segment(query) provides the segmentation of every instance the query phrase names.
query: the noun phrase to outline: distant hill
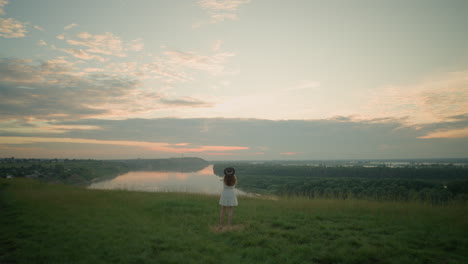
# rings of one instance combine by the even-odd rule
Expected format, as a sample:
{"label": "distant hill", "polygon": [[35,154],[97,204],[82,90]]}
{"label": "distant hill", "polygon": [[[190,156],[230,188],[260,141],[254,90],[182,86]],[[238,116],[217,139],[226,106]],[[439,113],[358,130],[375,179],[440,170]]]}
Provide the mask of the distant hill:
{"label": "distant hill", "polygon": [[168,171],[191,172],[197,171],[202,169],[209,165],[209,162],[200,158],[192,157],[184,158],[152,159],[110,160],[93,160],[67,159],[63,160],[51,159],[4,159],[0,164],[0,178],[35,178],[47,182],[64,183],[78,185],[85,185],[97,179],[110,178],[132,171]]}
{"label": "distant hill", "polygon": [[155,159],[142,159],[122,160],[118,161],[128,166],[129,170],[151,170],[149,171],[158,170],[171,171],[192,172],[200,170],[209,165],[209,162],[200,158],[194,157],[185,157],[183,158]]}

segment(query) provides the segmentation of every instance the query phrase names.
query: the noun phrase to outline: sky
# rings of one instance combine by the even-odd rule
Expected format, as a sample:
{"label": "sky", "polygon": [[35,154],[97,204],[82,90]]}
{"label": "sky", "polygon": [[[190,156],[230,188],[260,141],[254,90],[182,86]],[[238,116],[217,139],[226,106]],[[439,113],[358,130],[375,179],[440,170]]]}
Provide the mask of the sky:
{"label": "sky", "polygon": [[98,0],[0,0],[0,157],[121,159],[136,158],[199,157],[209,160],[352,159],[468,158],[468,1],[407,0],[290,0]]}

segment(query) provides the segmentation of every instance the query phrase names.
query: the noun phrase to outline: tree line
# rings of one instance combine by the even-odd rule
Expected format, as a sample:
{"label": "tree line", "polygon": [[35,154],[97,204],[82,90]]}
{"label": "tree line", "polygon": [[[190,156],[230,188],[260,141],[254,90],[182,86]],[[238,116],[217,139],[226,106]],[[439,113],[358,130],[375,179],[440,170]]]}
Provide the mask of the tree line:
{"label": "tree line", "polygon": [[222,177],[225,166],[234,166],[239,181],[238,186],[243,189],[261,193],[281,195],[296,195],[314,198],[324,198],[347,199],[351,198],[393,201],[422,201],[436,204],[445,203],[454,200],[468,202],[468,168],[450,166],[416,167],[394,168],[382,166],[369,168],[360,166],[345,167],[341,166],[332,167],[320,166],[310,166],[302,165],[298,166],[274,164],[224,163],[214,164],[214,173]]}
{"label": "tree line", "polygon": [[84,160],[74,159],[50,159],[46,160],[40,159],[4,159],[0,166],[0,178],[10,178],[22,177],[35,178],[43,181],[82,185],[87,184],[91,181],[98,178],[111,178],[132,171],[179,171],[183,172],[192,171],[197,171],[206,167],[209,163],[203,159],[187,157],[185,158],[153,159],[106,160],[96,160],[88,159]]}

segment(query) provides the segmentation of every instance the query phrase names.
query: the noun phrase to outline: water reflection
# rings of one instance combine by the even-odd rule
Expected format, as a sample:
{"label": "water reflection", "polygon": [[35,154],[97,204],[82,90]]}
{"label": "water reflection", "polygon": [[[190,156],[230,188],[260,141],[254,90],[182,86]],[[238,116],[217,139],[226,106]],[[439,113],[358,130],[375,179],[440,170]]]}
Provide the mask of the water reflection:
{"label": "water reflection", "polygon": [[[213,164],[199,171],[195,172],[178,172],[156,171],[135,171],[124,174],[110,180],[93,183],[88,187],[92,189],[109,189],[132,190],[139,191],[162,192],[185,192],[211,194],[217,194],[221,193],[223,187],[222,178],[213,173]],[[247,193],[237,189],[236,191],[238,195],[247,195]]]}

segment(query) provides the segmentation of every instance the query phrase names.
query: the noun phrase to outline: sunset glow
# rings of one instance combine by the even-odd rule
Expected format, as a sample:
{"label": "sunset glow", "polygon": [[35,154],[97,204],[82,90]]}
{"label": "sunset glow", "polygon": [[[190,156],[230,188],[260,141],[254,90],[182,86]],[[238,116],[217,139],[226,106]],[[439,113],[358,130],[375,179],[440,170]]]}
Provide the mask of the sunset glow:
{"label": "sunset glow", "polygon": [[[226,153],[209,153],[211,152],[233,151],[238,150],[245,150],[249,147],[229,146],[198,146],[190,148],[182,148],[180,144],[158,143],[152,142],[130,141],[116,141],[96,140],[73,138],[50,138],[28,137],[0,137],[0,144],[14,145],[19,144],[46,143],[61,143],[84,144],[109,145],[127,146],[143,148],[158,152],[177,153],[205,152],[215,155],[225,155]],[[187,146],[187,143],[183,143],[182,146]]]}

